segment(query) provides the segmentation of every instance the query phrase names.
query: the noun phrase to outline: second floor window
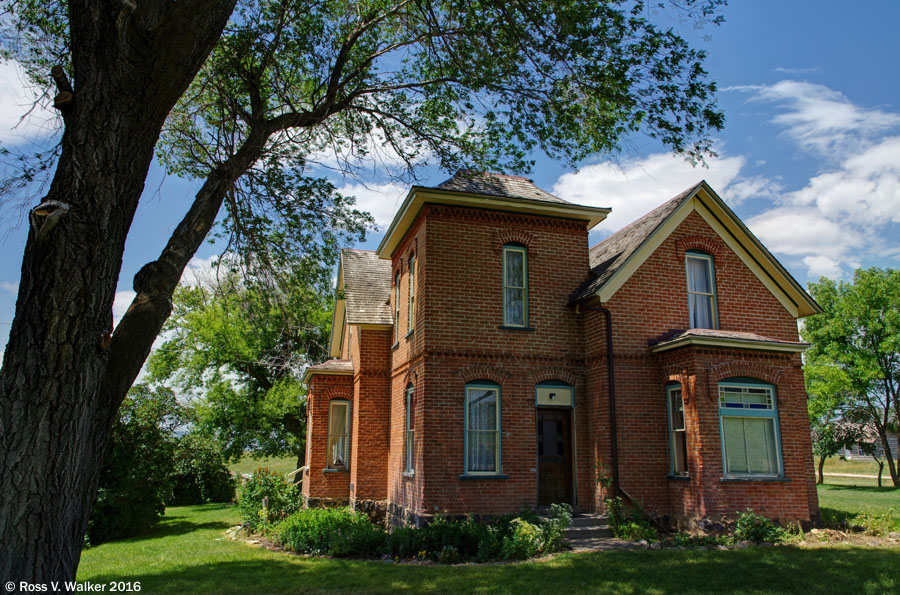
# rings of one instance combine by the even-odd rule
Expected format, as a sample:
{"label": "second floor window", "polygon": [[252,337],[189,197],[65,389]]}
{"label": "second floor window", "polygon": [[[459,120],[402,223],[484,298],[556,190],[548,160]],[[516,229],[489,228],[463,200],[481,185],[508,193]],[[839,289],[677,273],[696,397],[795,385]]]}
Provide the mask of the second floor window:
{"label": "second floor window", "polygon": [[399,316],[400,308],[399,304],[400,288],[400,274],[398,271],[395,275],[394,309],[395,310],[394,323],[394,344],[398,343],[399,339]]}
{"label": "second floor window", "polygon": [[699,252],[687,252],[686,257],[687,287],[689,305],[690,327],[712,329],[717,328],[717,318],[715,294],[715,281],[713,271],[713,260],[711,255]]}
{"label": "second floor window", "polygon": [[408,291],[409,305],[408,319],[409,323],[408,333],[410,333],[414,330],[415,314],[415,256],[411,255],[409,259],[409,280],[408,278],[409,287]]}
{"label": "second floor window", "polygon": [[508,245],[503,247],[503,326],[510,326],[523,327],[527,326],[528,298],[527,281],[528,277],[527,266],[527,248],[520,245]]}

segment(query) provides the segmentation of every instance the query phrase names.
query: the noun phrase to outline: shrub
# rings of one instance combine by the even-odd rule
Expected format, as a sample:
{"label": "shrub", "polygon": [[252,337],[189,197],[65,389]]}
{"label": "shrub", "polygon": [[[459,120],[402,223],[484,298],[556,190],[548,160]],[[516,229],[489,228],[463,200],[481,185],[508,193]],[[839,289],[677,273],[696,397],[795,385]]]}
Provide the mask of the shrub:
{"label": "shrub", "polygon": [[[252,531],[266,530],[271,526],[278,523],[302,508],[302,499],[298,489],[293,483],[289,483],[282,474],[264,467],[255,471],[249,480],[243,485],[238,502],[242,520],[249,525]],[[267,498],[267,506],[264,511],[263,502]]]}
{"label": "shrub", "polygon": [[788,533],[785,530],[778,526],[771,520],[748,509],[747,511],[741,513],[736,520],[733,536],[736,541],[751,541],[756,543],[769,542],[775,543],[783,541]]}
{"label": "shrub", "polygon": [[659,537],[657,530],[649,523],[644,512],[640,506],[636,505],[630,513],[626,515],[621,498],[617,497],[608,497],[604,500],[606,507],[608,520],[611,531],[618,538],[630,540],[645,540],[649,542],[658,541]]}
{"label": "shrub", "polygon": [[541,550],[543,539],[543,534],[540,527],[522,518],[516,518],[511,521],[511,530],[510,534],[503,538],[501,549],[502,556],[506,559],[525,559],[533,557]]}
{"label": "shrub", "polygon": [[145,385],[135,385],[122,404],[114,423],[101,466],[97,496],[93,504],[86,538],[93,545],[116,539],[121,539],[144,533],[154,526],[164,514],[166,501],[170,498],[172,488],[169,473],[173,463],[173,443],[172,434],[177,408],[174,394],[164,389],[152,390]]}
{"label": "shrub", "polygon": [[376,557],[385,552],[386,536],[384,529],[373,525],[366,515],[355,512],[347,508],[326,509],[312,508],[296,512],[279,524],[276,530],[278,541],[287,549],[298,552],[319,555],[331,555],[337,557]]}
{"label": "shrub", "polygon": [[187,434],[178,440],[175,450],[175,461],[171,476],[173,483],[173,494],[169,504],[180,506],[216,502],[230,502],[234,496],[234,481],[217,444],[211,439],[195,434]]}
{"label": "shrub", "polygon": [[551,504],[550,514],[548,519],[542,519],[541,524],[543,536],[542,552],[547,553],[558,551],[564,548],[564,531],[572,524],[572,508],[567,504]]}

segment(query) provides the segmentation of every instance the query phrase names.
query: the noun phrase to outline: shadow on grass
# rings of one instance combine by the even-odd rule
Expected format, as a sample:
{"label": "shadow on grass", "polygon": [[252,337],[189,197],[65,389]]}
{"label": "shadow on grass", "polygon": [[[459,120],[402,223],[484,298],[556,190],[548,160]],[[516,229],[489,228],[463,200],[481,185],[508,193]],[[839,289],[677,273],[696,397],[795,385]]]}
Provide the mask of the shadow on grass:
{"label": "shadow on grass", "polygon": [[[191,516],[178,514],[172,515],[167,513],[158,524],[145,533],[126,538],[100,542],[96,545],[115,543],[135,543],[146,540],[184,535],[201,530],[213,530],[224,531],[231,527],[232,523],[223,521],[196,522],[189,520]],[[210,505],[206,505],[205,511],[210,511]],[[229,506],[222,504],[223,508]]]}
{"label": "shadow on grass", "polygon": [[858,492],[881,493],[889,493],[896,492],[899,497],[900,495],[900,487],[896,487],[887,485],[881,487],[875,486],[840,484],[825,484],[820,486],[832,491],[849,491]]}
{"label": "shadow on grass", "polygon": [[91,576],[93,582],[124,580],[140,581],[143,593],[174,592],[265,593],[353,591],[371,593],[387,593],[397,591],[430,592],[552,593],[559,592],[638,593],[651,592],[771,592],[818,593],[851,592],[858,594],[900,592],[900,575],[895,571],[900,563],[900,549],[850,548],[809,549],[788,547],[728,551],[631,551],[569,555],[538,563],[449,566],[419,566],[348,560],[271,556],[257,561],[217,562],[158,571],[148,570],[146,574],[129,577],[107,575]]}

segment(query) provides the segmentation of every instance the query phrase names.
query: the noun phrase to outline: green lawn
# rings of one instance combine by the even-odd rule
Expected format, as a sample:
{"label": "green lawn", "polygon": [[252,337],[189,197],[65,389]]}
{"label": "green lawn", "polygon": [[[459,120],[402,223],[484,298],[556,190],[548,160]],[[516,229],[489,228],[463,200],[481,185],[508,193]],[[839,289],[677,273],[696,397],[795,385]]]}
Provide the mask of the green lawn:
{"label": "green lawn", "polygon": [[275,471],[283,473],[288,473],[295,470],[297,461],[296,457],[269,458],[244,456],[239,462],[229,465],[229,469],[236,474],[251,473],[258,468],[263,467],[267,467]]}
{"label": "green lawn", "polygon": [[[853,474],[878,475],[878,466],[874,461],[852,460],[842,460],[836,457],[826,459],[824,467],[825,473],[849,473]],[[889,479],[889,473],[885,464],[884,475]]]}
{"label": "green lawn", "polygon": [[843,519],[862,513],[873,515],[882,515],[890,512],[893,522],[893,530],[900,531],[900,489],[891,487],[836,485],[827,483],[818,487],[819,503],[823,518],[827,522],[838,522]]}
{"label": "green lawn", "polygon": [[[814,548],[782,547],[727,551],[636,550],[591,554],[564,554],[544,562],[454,566],[429,566],[301,557],[254,547],[228,539],[223,532],[238,521],[237,509],[223,505],[170,508],[160,527],[146,537],[101,545],[83,552],[78,578],[81,582],[140,581],[142,593],[267,593],[352,591],[386,593],[399,590],[423,592],[479,592],[502,593],[591,592],[605,593],[730,592],[744,593],[785,592],[820,593],[842,591],[861,593],[900,592],[900,548]],[[827,486],[819,492],[830,505],[848,507],[854,495]],[[878,508],[889,504],[891,494],[865,491],[862,498]]]}

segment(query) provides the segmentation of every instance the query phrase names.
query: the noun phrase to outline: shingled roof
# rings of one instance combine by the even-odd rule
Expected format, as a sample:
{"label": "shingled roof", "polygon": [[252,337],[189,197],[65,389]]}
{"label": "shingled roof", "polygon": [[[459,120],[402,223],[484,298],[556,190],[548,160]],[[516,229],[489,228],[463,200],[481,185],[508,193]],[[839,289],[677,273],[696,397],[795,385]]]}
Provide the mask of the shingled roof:
{"label": "shingled roof", "polygon": [[571,204],[539,188],[530,180],[524,177],[502,174],[469,170],[460,170],[450,178],[437,186],[433,189],[454,191],[509,198],[516,198],[564,204]]}
{"label": "shingled roof", "polygon": [[704,182],[701,181],[615,233],[591,248],[589,252],[589,262],[591,269],[589,280],[573,293],[571,301],[574,302],[589,296],[598,291],[629,258],[682,203],[693,195]]}
{"label": "shingled roof", "polygon": [[341,262],[344,294],[346,303],[346,319],[348,324],[367,324],[390,325],[394,323],[388,303],[391,287],[391,261],[379,259],[376,252],[346,249],[341,252]]}

